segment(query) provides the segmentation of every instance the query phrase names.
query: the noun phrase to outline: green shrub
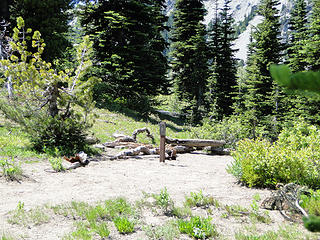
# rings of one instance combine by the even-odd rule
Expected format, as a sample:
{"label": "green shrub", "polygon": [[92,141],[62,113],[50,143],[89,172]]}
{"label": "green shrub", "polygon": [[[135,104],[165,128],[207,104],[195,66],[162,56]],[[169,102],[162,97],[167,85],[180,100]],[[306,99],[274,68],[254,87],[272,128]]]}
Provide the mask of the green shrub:
{"label": "green shrub", "polygon": [[87,135],[86,130],[92,126],[92,125],[81,121],[81,118],[79,114],[74,113],[72,118],[64,119],[60,116],[39,118],[29,123],[28,128],[28,132],[33,148],[39,152],[56,153],[57,148],[60,156],[65,155],[69,156],[79,152],[80,150],[87,151],[88,149],[88,143],[86,139]]}
{"label": "green shrub", "polygon": [[301,195],[300,198],[301,199],[299,203],[303,209],[304,208],[310,215],[313,215],[320,216],[320,190],[315,191],[311,190],[310,191],[310,195]]}
{"label": "green shrub", "polygon": [[169,221],[164,224],[165,225],[157,226],[153,226],[147,225],[149,226],[144,226],[143,229],[146,235],[149,239],[158,240],[158,239],[165,240],[174,240],[179,238],[179,234],[180,234],[177,222],[175,221]]}
{"label": "green shrub", "polygon": [[191,207],[208,207],[211,205],[219,205],[218,203],[213,197],[209,196],[204,196],[203,194],[201,189],[199,193],[191,192],[190,195],[185,197],[185,205]]}
{"label": "green shrub", "polygon": [[77,222],[75,223],[76,227],[76,230],[69,234],[64,237],[63,236],[63,240],[79,240],[77,239],[86,240],[91,240],[93,239],[92,235],[92,231],[91,230],[86,222]]}
{"label": "green shrub", "polygon": [[[244,117],[240,115],[234,115],[219,121],[215,120],[213,121],[208,119],[204,120],[203,125],[199,127],[192,128],[191,134],[193,138],[225,140],[227,142],[226,146],[234,148],[239,140],[246,138],[252,138],[253,136],[252,130],[249,125],[246,121]],[[257,136],[262,135],[264,129],[260,127],[255,130]]]}
{"label": "green shrub", "polygon": [[110,200],[106,200],[105,203],[105,213],[107,218],[109,219],[113,219],[119,216],[130,216],[135,214],[135,210],[127,200],[123,198],[115,198],[117,199]]}
{"label": "green shrub", "polygon": [[19,164],[17,164],[14,160],[14,158],[10,159],[12,160],[4,159],[0,159],[0,167],[2,171],[2,175],[8,180],[12,180],[11,181],[15,180],[19,181],[21,178],[22,174],[22,170]]}
{"label": "green shrub", "polygon": [[303,217],[303,220],[305,228],[312,232],[320,232],[320,217],[312,215],[309,215],[309,217]]}
{"label": "green shrub", "polygon": [[28,211],[27,212],[24,208],[24,203],[19,202],[17,208],[9,213],[10,214],[8,220],[9,223],[14,224],[31,227],[31,224],[35,225],[39,225],[50,222],[50,218],[43,208],[39,207],[37,207]]}
{"label": "green shrub", "polygon": [[101,222],[103,223],[97,224],[95,225],[93,229],[102,239],[107,238],[110,234],[110,232],[106,223],[105,222]]}
{"label": "green shrub", "polygon": [[61,172],[66,170],[65,169],[63,165],[62,164],[62,158],[49,158],[49,161],[53,170],[57,172]]}
{"label": "green shrub", "polygon": [[134,232],[134,226],[135,226],[134,222],[130,221],[127,217],[118,217],[113,220],[113,221],[116,227],[119,232],[120,233],[125,234]]}
{"label": "green shrub", "polygon": [[237,146],[237,150],[233,152],[234,162],[227,167],[228,172],[234,175],[239,180],[247,184],[251,187],[253,186],[270,187],[274,188],[277,183],[285,183],[294,182],[301,185],[305,185],[314,188],[320,188],[320,131],[313,126],[308,125],[304,123],[296,123],[294,126],[284,130],[280,133],[278,141],[272,144],[266,140],[261,139],[253,140],[246,139],[239,142]]}
{"label": "green shrub", "polygon": [[166,188],[165,188],[160,191],[160,194],[152,194],[152,197],[156,200],[155,204],[161,208],[165,214],[170,214],[172,211],[174,207],[174,203],[169,194]]}
{"label": "green shrub", "polygon": [[179,231],[182,233],[188,234],[190,236],[196,239],[206,239],[210,237],[214,237],[218,235],[214,225],[211,222],[212,219],[210,217],[208,218],[202,218],[197,216],[195,217],[191,217],[189,221],[188,219],[187,221],[179,219],[178,222]]}

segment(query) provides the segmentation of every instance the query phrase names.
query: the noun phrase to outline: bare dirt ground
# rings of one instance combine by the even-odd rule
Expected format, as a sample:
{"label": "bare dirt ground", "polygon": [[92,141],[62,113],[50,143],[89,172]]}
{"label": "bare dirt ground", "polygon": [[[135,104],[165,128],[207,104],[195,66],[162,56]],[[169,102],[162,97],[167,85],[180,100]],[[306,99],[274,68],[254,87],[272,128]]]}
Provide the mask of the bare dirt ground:
{"label": "bare dirt ground", "polygon": [[[157,157],[143,156],[139,158],[132,158],[123,160],[91,162],[88,166],[61,173],[50,172],[50,164],[46,161],[30,164],[23,164],[22,168],[28,177],[20,183],[14,182],[7,182],[0,177],[0,231],[7,231],[25,239],[59,239],[73,229],[72,221],[67,221],[61,217],[55,216],[47,223],[40,226],[25,228],[16,225],[12,225],[7,222],[8,212],[15,209],[19,202],[23,202],[26,209],[47,204],[57,204],[69,202],[75,200],[91,203],[116,197],[124,196],[131,202],[141,199],[143,191],[149,193],[159,193],[165,186],[170,195],[176,203],[181,205],[186,195],[202,190],[206,194],[210,195],[224,204],[236,204],[249,207],[255,194],[259,194],[262,199],[270,195],[270,190],[258,189],[251,189],[237,184],[236,179],[226,172],[226,167],[233,159],[228,156],[213,156],[197,153],[191,154],[180,154],[176,161],[169,161],[161,164]],[[242,228],[244,223],[236,220],[222,218],[217,216],[215,223],[219,232],[227,238],[232,239],[235,231]],[[270,213],[273,223],[267,226],[262,224],[261,229],[277,229],[279,224],[283,224],[284,220],[276,210]],[[110,239],[147,239],[142,230],[128,236],[111,235]],[[145,219],[146,223],[152,223],[157,224],[158,219]]]}

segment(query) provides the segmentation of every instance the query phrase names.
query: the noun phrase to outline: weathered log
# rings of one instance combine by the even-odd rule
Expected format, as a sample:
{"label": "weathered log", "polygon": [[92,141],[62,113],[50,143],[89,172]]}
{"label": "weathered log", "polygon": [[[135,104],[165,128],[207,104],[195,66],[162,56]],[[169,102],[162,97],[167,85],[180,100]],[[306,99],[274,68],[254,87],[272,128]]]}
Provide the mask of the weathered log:
{"label": "weathered log", "polygon": [[111,160],[117,159],[121,159],[126,158],[130,156],[136,156],[142,153],[145,155],[154,155],[159,154],[156,152],[158,152],[156,148],[152,149],[147,148],[149,147],[144,146],[140,146],[138,147],[133,149],[125,150],[121,152],[113,157],[111,157]]}
{"label": "weathered log", "polygon": [[[140,154],[142,153],[144,155],[159,155],[160,150],[158,149],[160,148],[149,148],[146,146],[139,146],[139,147],[132,149],[125,150],[114,156],[110,158],[111,160],[120,159],[124,159],[128,157],[141,155]],[[172,149],[166,149],[166,156],[165,154],[166,159],[171,160],[176,160],[176,156],[177,152],[175,148],[170,148]]]}
{"label": "weathered log", "polygon": [[86,139],[86,143],[90,144],[88,145],[93,145],[99,143],[100,141],[97,137],[93,136],[87,136]]}
{"label": "weathered log", "polygon": [[193,151],[194,149],[192,147],[184,146],[174,146],[176,147],[172,147],[176,150],[176,153],[189,153]]}
{"label": "weathered log", "polygon": [[196,139],[173,139],[166,137],[166,143],[175,146],[173,145],[178,145],[192,147],[205,147],[209,146],[214,147],[221,147],[226,144],[226,142],[222,140],[214,140]]}
{"label": "weathered log", "polygon": [[113,138],[114,137],[117,139],[113,142],[137,142],[137,140],[136,139],[138,134],[145,132],[147,133],[147,137],[151,138],[152,142],[154,142],[154,138],[152,134],[151,134],[149,129],[145,127],[145,128],[138,129],[134,130],[132,136],[128,136],[120,134],[113,134]]}
{"label": "weathered log", "polygon": [[136,148],[142,145],[143,145],[149,148],[153,148],[155,146],[151,145],[143,144],[132,142],[105,142],[107,143],[103,143],[102,145],[109,148],[114,148],[120,146],[131,148]]}
{"label": "weathered log", "polygon": [[208,151],[210,154],[215,155],[231,155],[232,149],[224,148],[220,148],[212,147],[208,146],[210,147],[205,147],[204,150]]}
{"label": "weathered log", "polygon": [[133,135],[132,133],[132,138],[136,140],[137,135],[140,133],[146,132],[147,133],[147,137],[151,138],[151,139],[154,143],[154,138],[152,134],[150,133],[149,129],[145,127],[145,128],[138,129],[134,130]]}

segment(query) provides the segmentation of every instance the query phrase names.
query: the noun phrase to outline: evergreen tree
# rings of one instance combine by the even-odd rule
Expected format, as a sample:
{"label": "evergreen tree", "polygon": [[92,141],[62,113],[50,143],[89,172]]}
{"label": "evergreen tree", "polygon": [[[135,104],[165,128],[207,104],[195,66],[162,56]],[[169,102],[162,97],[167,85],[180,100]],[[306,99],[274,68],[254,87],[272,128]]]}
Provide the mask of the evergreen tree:
{"label": "evergreen tree", "polygon": [[235,84],[236,86],[236,70],[237,72],[236,60],[234,54],[236,50],[232,49],[233,45],[235,32],[233,26],[233,20],[230,7],[231,0],[225,0],[224,5],[218,19],[216,19],[211,32],[212,42],[212,54],[214,67],[215,85],[213,94],[214,94],[216,101],[215,100],[217,114],[219,119],[221,119],[225,116],[230,116],[232,113],[232,108],[233,100],[232,100]]}
{"label": "evergreen tree", "polygon": [[1,0],[0,3],[0,23],[3,20],[8,20],[9,16],[9,6],[11,2],[11,0]]}
{"label": "evergreen tree", "polygon": [[[293,7],[289,21],[289,31],[290,29],[288,48],[288,64],[290,68],[293,72],[303,71],[307,69],[308,64],[306,60],[308,53],[304,51],[306,43],[310,37],[309,34],[307,18],[307,13],[305,0],[296,0]],[[316,99],[310,98],[300,95],[295,95],[290,94],[286,97],[287,107],[287,111],[285,115],[285,119],[290,121],[295,119],[298,117],[302,117],[312,123],[316,123],[319,122],[319,113],[320,102]]]}
{"label": "evergreen tree", "polygon": [[45,60],[51,62],[55,59],[62,57],[67,48],[70,44],[66,37],[69,27],[68,22],[70,18],[68,11],[71,7],[71,0],[45,0],[47,1],[39,0],[12,0],[12,3],[10,7],[10,17],[12,22],[15,22],[16,18],[20,16],[25,20],[26,25],[33,30],[37,30],[41,32],[43,38],[46,44],[46,47],[42,57]]}
{"label": "evergreen tree", "polygon": [[130,107],[140,111],[148,111],[150,107],[150,97],[155,96],[160,93],[166,92],[169,84],[166,77],[167,65],[167,60],[163,53],[166,47],[166,43],[161,34],[165,27],[166,18],[164,14],[164,1],[148,0],[141,1],[131,0],[113,0],[109,1],[103,0],[95,4],[89,3],[82,15],[82,22],[85,28],[86,33],[91,35],[94,39],[95,43],[96,56],[101,65],[100,71],[99,75],[103,78],[103,83],[99,86],[98,93],[113,99],[119,99],[124,102]]}
{"label": "evergreen tree", "polygon": [[191,122],[195,124],[201,120],[204,110],[208,71],[208,59],[207,50],[208,50],[205,37],[206,33],[205,26],[202,22],[206,12],[202,0],[177,0],[175,7],[176,9],[174,15],[174,27],[172,36],[173,48],[171,65],[172,63],[173,80],[176,85],[179,99],[186,104],[182,110],[189,112],[188,116]]}
{"label": "evergreen tree", "polygon": [[276,132],[277,120],[280,116],[281,111],[279,108],[281,107],[280,100],[281,93],[276,83],[272,79],[269,72],[269,68],[271,64],[280,62],[282,47],[279,37],[280,37],[280,28],[279,17],[277,7],[279,4],[279,0],[262,0],[258,9],[258,13],[265,18],[262,23],[258,24],[255,30],[252,34],[253,41],[250,47],[251,54],[249,56],[247,65],[248,78],[246,90],[245,102],[249,118],[254,127],[258,124],[265,124],[270,128],[268,129]]}
{"label": "evergreen tree", "polygon": [[307,27],[307,13],[305,0],[295,0],[294,4],[289,21],[289,39],[288,56],[288,60],[290,68],[295,72],[297,71],[301,71],[305,70],[306,66],[305,58],[305,54],[302,54],[302,50],[304,46],[304,41],[308,38]]}
{"label": "evergreen tree", "polygon": [[306,55],[306,62],[308,66],[309,69],[312,70],[316,71],[320,70],[320,1],[318,0],[313,0],[312,3],[311,21],[310,24],[308,39],[304,42],[304,52]]}

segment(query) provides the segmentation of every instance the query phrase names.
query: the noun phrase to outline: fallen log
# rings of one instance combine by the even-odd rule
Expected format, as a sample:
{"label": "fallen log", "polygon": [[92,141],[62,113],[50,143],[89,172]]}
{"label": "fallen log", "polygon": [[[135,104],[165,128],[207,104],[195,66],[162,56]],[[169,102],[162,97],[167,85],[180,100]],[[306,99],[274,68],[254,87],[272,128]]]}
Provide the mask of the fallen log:
{"label": "fallen log", "polygon": [[[125,150],[114,156],[109,159],[112,160],[121,159],[125,159],[128,157],[137,156],[141,154],[146,155],[159,155],[159,148],[149,148],[146,146],[139,146],[139,147],[132,149]],[[166,159],[171,160],[176,160],[176,155],[177,151],[173,148],[171,149],[166,149]]]}
{"label": "fallen log", "polygon": [[154,144],[154,138],[152,134],[151,134],[149,129],[145,127],[143,128],[134,130],[132,136],[128,136],[120,134],[113,134],[113,138],[114,137],[117,139],[113,142],[137,142],[137,138],[136,140],[138,134],[145,132],[147,133],[147,137],[149,137],[152,141]]}
{"label": "fallen log", "polygon": [[[105,142],[107,143],[103,143],[102,145],[109,148],[121,147],[136,148],[142,145],[143,144],[132,142]],[[143,145],[149,148],[153,148],[153,145]]]}
{"label": "fallen log", "polygon": [[214,147],[221,147],[226,144],[226,142],[222,140],[214,140],[196,139],[173,139],[166,137],[166,143],[174,146],[181,145],[179,146],[196,147],[209,147],[207,146]]}

